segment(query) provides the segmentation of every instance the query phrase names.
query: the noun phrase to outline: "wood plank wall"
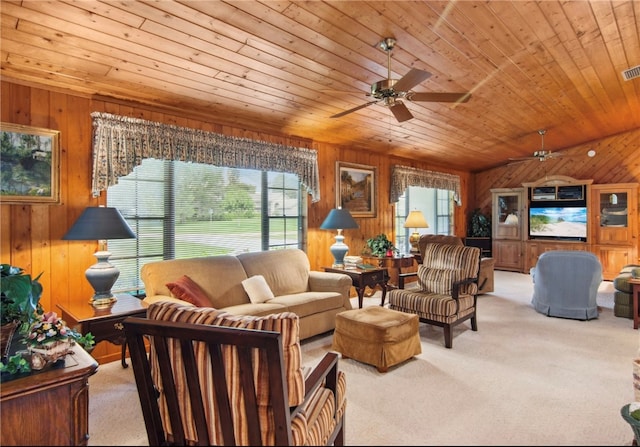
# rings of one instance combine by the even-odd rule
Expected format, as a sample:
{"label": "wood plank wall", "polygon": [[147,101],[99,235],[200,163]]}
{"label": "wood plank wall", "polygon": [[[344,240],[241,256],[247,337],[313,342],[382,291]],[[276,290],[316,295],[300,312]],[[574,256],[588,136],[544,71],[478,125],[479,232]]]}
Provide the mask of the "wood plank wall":
{"label": "wood plank wall", "polygon": [[[592,179],[594,184],[627,183],[640,183],[640,128],[600,140],[579,145],[563,151],[565,157],[544,161],[532,160],[499,167],[479,173],[474,176],[473,194],[470,200],[487,213],[491,213],[491,189],[521,187],[523,182],[532,182],[550,175],[563,175],[579,179]],[[587,155],[588,150],[596,150],[596,155],[592,158]]]}
{"label": "wood plank wall", "polygon": [[[395,237],[393,226],[394,207],[389,203],[389,187],[390,169],[395,164],[460,175],[463,205],[455,208],[455,234],[464,236],[469,205],[471,174],[405,159],[387,157],[369,152],[364,148],[331,145],[283,135],[269,135],[243,128],[232,128],[216,124],[214,116],[208,117],[184,115],[135,105],[121,101],[84,97],[64,91],[48,90],[35,86],[5,82],[0,83],[2,122],[60,130],[60,177],[61,203],[57,205],[0,205],[0,262],[19,266],[35,275],[44,271],[41,279],[44,289],[42,301],[45,310],[57,310],[57,305],[88,301],[93,291],[84,276],[85,269],[96,262],[93,253],[98,249],[96,241],[62,241],[61,238],[85,207],[103,205],[106,201],[104,192],[98,199],[91,196],[92,153],[91,149],[92,131],[91,113],[95,111],[104,112],[249,138],[317,150],[321,185],[321,201],[308,205],[308,254],[312,268],[318,269],[333,262],[328,247],[334,243],[334,232],[318,229],[331,208],[335,208],[335,163],[339,161],[375,166],[378,173],[377,218],[357,218],[360,228],[344,232],[351,254],[359,253],[368,238],[384,232],[391,238]],[[100,363],[117,360],[120,354],[119,348],[104,342],[95,348],[93,354]]]}
{"label": "wood plank wall", "polygon": [[[517,187],[548,175],[566,175],[581,179],[593,179],[595,183],[640,183],[640,129],[572,148],[566,151],[571,157],[543,162],[531,161],[501,167],[473,175],[406,159],[387,157],[372,153],[361,147],[336,146],[283,135],[269,135],[241,128],[232,128],[215,124],[215,118],[188,117],[114,100],[96,99],[24,85],[1,82],[1,121],[61,130],[61,205],[0,205],[0,262],[20,266],[32,274],[44,273],[41,279],[44,289],[42,303],[46,310],[56,310],[56,305],[86,301],[93,291],[84,276],[84,270],[95,262],[93,254],[97,249],[97,242],[62,241],[61,238],[85,207],[105,204],[104,193],[98,198],[91,197],[92,135],[91,112],[99,111],[183,126],[317,150],[321,183],[321,201],[308,205],[308,253],[312,268],[319,269],[332,261],[328,248],[334,241],[334,232],[319,230],[320,224],[335,205],[335,162],[340,161],[376,166],[378,175],[377,218],[358,218],[359,230],[345,230],[346,242],[354,255],[364,246],[366,239],[383,232],[393,238],[393,207],[389,202],[389,175],[391,167],[396,164],[460,175],[461,179],[463,206],[455,208],[455,234],[464,237],[468,212],[478,206],[490,214],[491,208],[490,188]],[[101,363],[119,359],[120,349],[107,343],[102,343],[92,352]],[[592,158],[585,156],[590,148],[598,153]]]}

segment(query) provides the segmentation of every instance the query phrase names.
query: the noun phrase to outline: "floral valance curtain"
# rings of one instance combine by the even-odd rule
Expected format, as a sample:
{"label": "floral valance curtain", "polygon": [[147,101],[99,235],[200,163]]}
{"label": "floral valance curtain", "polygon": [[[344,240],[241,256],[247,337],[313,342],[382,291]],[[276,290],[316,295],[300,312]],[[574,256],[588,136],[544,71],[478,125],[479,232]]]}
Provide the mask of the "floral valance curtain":
{"label": "floral valance curtain", "polygon": [[430,188],[450,190],[453,191],[455,201],[457,205],[461,205],[460,190],[460,180],[459,176],[449,174],[423,170],[404,166],[394,165],[392,168],[391,179],[390,202],[393,203],[398,201],[400,197],[409,186],[416,186]]}
{"label": "floral valance curtain", "polygon": [[320,201],[319,174],[317,160],[317,151],[244,138],[226,136],[211,132],[148,121],[135,118],[95,112],[91,114],[93,121],[93,169],[92,190],[94,197],[99,196],[100,192],[117,183],[119,178],[128,174],[146,158],[203,163],[223,167],[230,167],[292,173],[297,175],[314,202]]}

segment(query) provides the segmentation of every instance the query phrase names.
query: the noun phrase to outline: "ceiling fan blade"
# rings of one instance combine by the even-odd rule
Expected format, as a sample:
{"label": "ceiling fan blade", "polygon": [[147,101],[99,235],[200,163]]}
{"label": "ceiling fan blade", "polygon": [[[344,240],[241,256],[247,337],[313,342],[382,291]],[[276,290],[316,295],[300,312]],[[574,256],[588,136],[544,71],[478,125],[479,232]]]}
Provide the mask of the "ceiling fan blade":
{"label": "ceiling fan blade", "polygon": [[329,118],[338,118],[346,115],[361,109],[369,106],[378,102],[378,100],[374,100],[376,101],[371,101],[369,102],[353,108],[333,115]]}
{"label": "ceiling fan blade", "polygon": [[405,92],[410,90],[417,85],[431,76],[431,73],[423,70],[413,68],[407,73],[393,85],[393,89],[397,92]]}
{"label": "ceiling fan blade", "polygon": [[396,101],[394,104],[389,106],[389,108],[397,120],[399,122],[403,122],[409,120],[413,118],[413,116],[406,106],[402,102]]}
{"label": "ceiling fan blade", "polygon": [[408,92],[405,98],[410,101],[417,102],[415,101],[438,102],[451,102],[464,103],[468,102],[471,97],[471,93],[467,92],[463,93],[449,93],[427,92]]}

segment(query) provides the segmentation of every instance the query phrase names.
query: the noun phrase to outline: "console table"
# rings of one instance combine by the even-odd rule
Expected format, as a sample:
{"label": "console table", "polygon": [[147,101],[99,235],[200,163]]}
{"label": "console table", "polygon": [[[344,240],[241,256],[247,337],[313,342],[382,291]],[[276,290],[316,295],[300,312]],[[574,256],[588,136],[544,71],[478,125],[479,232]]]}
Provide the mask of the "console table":
{"label": "console table", "polygon": [[2,413],[0,432],[0,445],[6,446],[15,445],[29,446],[64,445],[74,446],[87,445],[89,437],[89,399],[88,378],[96,372],[98,367],[96,360],[77,344],[71,353],[64,358],[64,364],[60,366],[55,365],[44,370],[31,373],[11,380],[3,381],[0,390],[0,402]]}

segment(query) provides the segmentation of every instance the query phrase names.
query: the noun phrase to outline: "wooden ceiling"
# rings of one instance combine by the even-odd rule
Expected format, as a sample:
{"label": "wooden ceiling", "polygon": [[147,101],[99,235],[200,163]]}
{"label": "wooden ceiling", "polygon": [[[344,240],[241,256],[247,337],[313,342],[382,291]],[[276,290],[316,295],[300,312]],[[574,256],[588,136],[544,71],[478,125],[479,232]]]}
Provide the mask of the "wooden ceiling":
{"label": "wooden ceiling", "polygon": [[[1,67],[3,80],[69,91],[98,98],[116,98],[177,110],[224,124],[279,135],[287,135],[390,154],[474,172],[508,163],[510,157],[530,156],[542,146],[538,129],[546,129],[545,150],[557,151],[640,127],[640,77],[626,82],[621,72],[640,65],[640,2],[636,1],[270,1],[1,1]],[[330,116],[369,102],[371,84],[388,78],[387,54],[377,46],[387,36],[398,40],[391,57],[391,79],[399,79],[413,68],[429,71],[432,75],[411,89],[416,92],[472,92],[468,103],[404,102],[414,118],[400,123],[385,105],[374,104],[339,118]]]}

